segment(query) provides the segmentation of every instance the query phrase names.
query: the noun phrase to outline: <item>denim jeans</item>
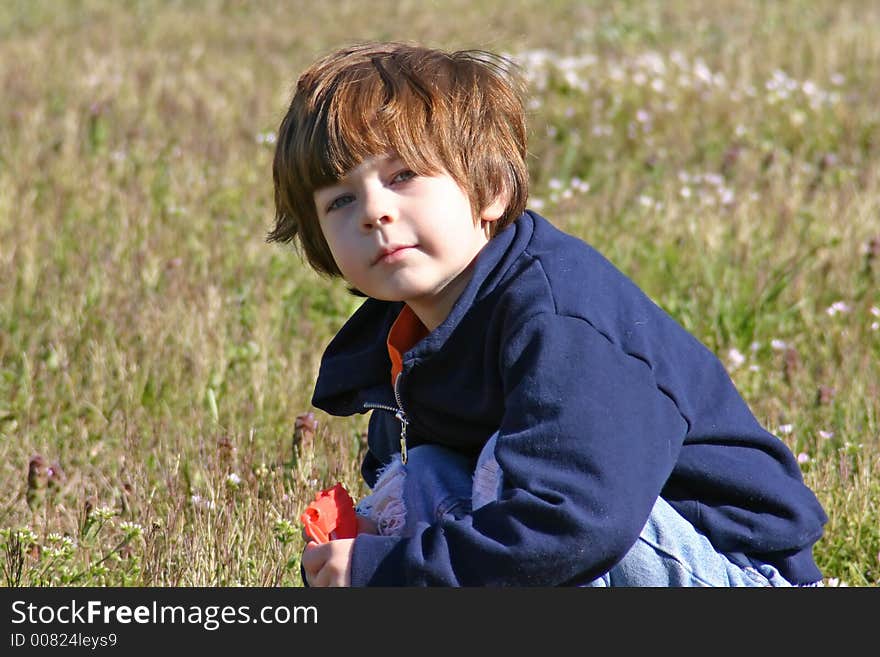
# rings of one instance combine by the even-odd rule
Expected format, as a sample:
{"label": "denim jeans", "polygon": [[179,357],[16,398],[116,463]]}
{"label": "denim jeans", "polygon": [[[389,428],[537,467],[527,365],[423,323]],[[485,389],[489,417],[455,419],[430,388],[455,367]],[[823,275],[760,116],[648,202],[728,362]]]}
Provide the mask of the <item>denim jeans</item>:
{"label": "denim jeans", "polygon": [[[489,440],[476,461],[438,445],[422,445],[409,449],[407,465],[401,465],[398,458],[382,473],[372,493],[358,505],[358,512],[369,516],[380,525],[380,533],[408,535],[419,521],[432,523],[447,514],[459,517],[498,499],[502,489],[503,474],[494,456],[497,433]],[[753,561],[743,554],[726,554],[718,552],[706,537],[659,496],[639,537],[624,557],[607,573],[581,585],[587,587],[744,587],[791,586],[773,566]]]}

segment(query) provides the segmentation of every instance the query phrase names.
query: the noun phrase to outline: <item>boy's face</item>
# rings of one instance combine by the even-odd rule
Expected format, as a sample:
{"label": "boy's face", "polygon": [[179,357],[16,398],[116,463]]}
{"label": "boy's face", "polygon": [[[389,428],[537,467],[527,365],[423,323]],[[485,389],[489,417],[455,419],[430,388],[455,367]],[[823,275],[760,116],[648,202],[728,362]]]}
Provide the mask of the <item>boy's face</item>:
{"label": "boy's face", "polygon": [[[418,176],[393,154],[366,159],[335,184],[314,191],[314,199],[321,229],[337,265],[348,282],[362,292],[377,299],[406,302],[431,331],[443,321],[470,278],[473,260],[489,239],[481,221],[476,221],[467,195],[447,172],[429,176]],[[482,221],[494,221],[502,216],[504,209],[503,199],[499,199],[480,213]]]}

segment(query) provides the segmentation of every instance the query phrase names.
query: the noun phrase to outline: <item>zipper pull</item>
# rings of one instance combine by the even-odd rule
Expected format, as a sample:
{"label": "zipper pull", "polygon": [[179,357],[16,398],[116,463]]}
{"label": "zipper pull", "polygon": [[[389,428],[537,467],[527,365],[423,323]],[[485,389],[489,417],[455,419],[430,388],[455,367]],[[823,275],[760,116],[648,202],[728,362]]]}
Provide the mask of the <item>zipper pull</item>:
{"label": "zipper pull", "polygon": [[397,419],[401,422],[400,451],[401,457],[401,462],[404,466],[407,462],[407,453],[406,434],[408,422],[402,403],[399,391],[399,386],[402,376],[402,371],[396,377],[393,386],[393,390],[398,410],[396,414]]}
{"label": "zipper pull", "polygon": [[398,410],[395,417],[400,421],[401,425],[400,442],[400,448],[401,462],[404,466],[407,462],[407,447],[406,436],[408,421],[403,410]]}

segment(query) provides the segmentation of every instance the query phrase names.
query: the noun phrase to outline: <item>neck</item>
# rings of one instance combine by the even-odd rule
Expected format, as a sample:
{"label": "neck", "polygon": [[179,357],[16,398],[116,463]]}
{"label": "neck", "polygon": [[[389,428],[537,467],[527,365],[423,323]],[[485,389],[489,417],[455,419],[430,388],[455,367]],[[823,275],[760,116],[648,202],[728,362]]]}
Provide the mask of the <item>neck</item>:
{"label": "neck", "polygon": [[454,278],[449,281],[439,292],[419,298],[408,299],[407,303],[422,323],[431,331],[435,329],[446,319],[455,303],[463,292],[472,277],[476,259],[475,257],[468,266]]}

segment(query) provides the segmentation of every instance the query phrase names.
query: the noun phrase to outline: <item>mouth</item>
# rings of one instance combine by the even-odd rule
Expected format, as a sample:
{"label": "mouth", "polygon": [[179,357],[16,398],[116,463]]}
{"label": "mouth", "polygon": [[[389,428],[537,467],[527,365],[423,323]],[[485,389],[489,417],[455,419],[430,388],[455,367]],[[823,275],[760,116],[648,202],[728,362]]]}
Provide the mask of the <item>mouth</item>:
{"label": "mouth", "polygon": [[380,250],[379,252],[373,260],[371,264],[374,265],[382,263],[389,263],[394,262],[403,257],[411,249],[418,245],[406,245],[392,244]]}

